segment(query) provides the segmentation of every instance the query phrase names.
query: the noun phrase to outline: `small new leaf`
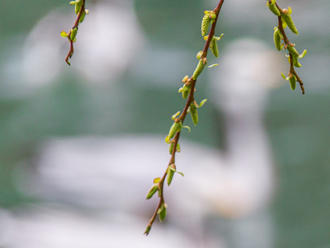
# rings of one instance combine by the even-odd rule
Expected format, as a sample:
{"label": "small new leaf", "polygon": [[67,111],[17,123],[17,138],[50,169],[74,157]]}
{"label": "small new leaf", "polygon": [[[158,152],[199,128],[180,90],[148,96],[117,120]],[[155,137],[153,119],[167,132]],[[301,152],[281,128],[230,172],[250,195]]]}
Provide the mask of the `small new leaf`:
{"label": "small new leaf", "polygon": [[207,99],[205,99],[201,101],[198,107],[199,109],[201,107],[206,103]]}
{"label": "small new leaf", "polygon": [[158,188],[158,184],[155,183],[150,189],[147,194],[146,199],[148,199],[152,198],[153,195],[157,192]]}
{"label": "small new leaf", "polygon": [[64,31],[63,31],[60,33],[61,37],[66,38],[68,37],[68,33],[67,33]]}
{"label": "small new leaf", "polygon": [[300,59],[305,57],[307,53],[307,52],[306,48],[302,53],[303,54],[301,54],[297,57],[300,58]]}

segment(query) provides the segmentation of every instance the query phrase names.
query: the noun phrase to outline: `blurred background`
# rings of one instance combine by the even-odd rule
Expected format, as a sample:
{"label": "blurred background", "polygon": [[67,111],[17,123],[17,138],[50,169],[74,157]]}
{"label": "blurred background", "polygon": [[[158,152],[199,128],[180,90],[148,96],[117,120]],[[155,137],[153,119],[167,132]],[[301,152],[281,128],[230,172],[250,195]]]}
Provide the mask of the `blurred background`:
{"label": "blurred background", "polygon": [[64,60],[69,48],[68,41],[60,37],[60,31],[69,31],[75,19],[73,7],[65,0],[42,0],[26,1],[2,1],[0,18],[0,246],[9,248],[50,247],[177,247],[264,247],[308,247],[323,248],[330,247],[330,152],[329,111],[330,101],[329,70],[330,60],[329,17],[330,2],[326,0],[307,1],[303,0],[277,1],[282,8],[289,6],[293,8],[292,16],[299,31],[299,37],[287,31],[290,41],[295,43],[298,51],[309,50],[297,72],[304,81],[306,94],[302,95],[298,86],[294,92],[281,77],[280,72],[287,74],[289,67],[283,52],[276,52],[273,43],[273,27],[277,25],[277,19],[268,9],[264,1],[249,1],[229,0],[224,3],[216,30],[216,35],[225,34],[219,43],[219,58],[208,55],[209,64],[219,63],[218,67],[205,70],[197,82],[196,101],[209,100],[199,111],[199,124],[195,128],[189,116],[185,123],[192,127],[191,133],[183,131],[181,145],[182,151],[177,157],[177,166],[186,176],[177,175],[165,194],[169,207],[166,222],[160,225],[157,218],[150,235],[146,238],[142,234],[157,204],[157,198],[145,202],[145,196],[155,177],[162,175],[170,157],[164,139],[172,122],[171,115],[183,108],[185,102],[177,91],[182,85],[181,80],[186,74],[191,75],[197,63],[195,55],[206,44],[200,34],[200,24],[204,10],[212,10],[218,2],[214,0],[169,0],[165,1],[143,0],[87,0],[86,7],[91,12],[80,26],[70,68]]}

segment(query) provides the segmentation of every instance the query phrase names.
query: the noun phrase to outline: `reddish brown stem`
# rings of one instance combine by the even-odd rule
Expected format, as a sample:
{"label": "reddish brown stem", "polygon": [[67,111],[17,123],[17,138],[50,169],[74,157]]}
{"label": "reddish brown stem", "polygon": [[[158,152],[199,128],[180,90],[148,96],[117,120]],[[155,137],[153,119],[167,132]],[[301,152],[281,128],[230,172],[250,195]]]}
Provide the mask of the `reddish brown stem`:
{"label": "reddish brown stem", "polygon": [[70,66],[70,64],[68,60],[72,57],[73,53],[74,53],[73,40],[72,41],[70,37],[71,35],[71,30],[75,28],[79,29],[78,28],[79,24],[79,20],[83,12],[85,12],[85,0],[82,0],[83,2],[79,12],[72,28],[69,32],[68,35],[68,39],[70,43],[70,48],[68,53],[65,59],[66,63]]}
{"label": "reddish brown stem", "polygon": [[[301,79],[296,72],[294,67],[293,60],[292,56],[294,56],[290,53],[289,52],[290,60],[290,69],[289,73],[294,74],[297,79],[297,80],[299,83],[302,93],[303,94],[305,94],[305,91],[302,80]],[[285,50],[287,46],[290,45],[292,46],[294,44],[290,43],[290,42],[287,36],[283,27],[283,25],[282,21],[281,16],[278,16],[278,28],[283,36],[284,44],[285,42]],[[282,15],[283,11],[275,2],[277,8],[278,8]]]}
{"label": "reddish brown stem", "polygon": [[[175,157],[177,150],[177,145],[180,137],[181,131],[177,132],[172,141],[173,143],[173,149],[171,157],[166,170],[159,182],[159,189],[161,193],[159,197],[160,199],[157,207],[152,217],[149,222],[146,230],[144,234],[148,235],[157,215],[158,209],[165,203],[164,198],[164,182],[166,178],[168,169],[171,165],[175,163]],[[206,59],[209,46],[213,36],[214,36],[215,30],[216,25],[221,8],[225,0],[220,0],[218,6],[214,10],[216,17],[212,25],[206,42],[204,47],[203,52],[201,59]],[[181,114],[178,118],[178,121],[184,122],[190,105],[194,100],[194,96],[195,88],[197,80],[190,77],[187,82],[189,83],[190,87],[190,92],[185,106]]]}

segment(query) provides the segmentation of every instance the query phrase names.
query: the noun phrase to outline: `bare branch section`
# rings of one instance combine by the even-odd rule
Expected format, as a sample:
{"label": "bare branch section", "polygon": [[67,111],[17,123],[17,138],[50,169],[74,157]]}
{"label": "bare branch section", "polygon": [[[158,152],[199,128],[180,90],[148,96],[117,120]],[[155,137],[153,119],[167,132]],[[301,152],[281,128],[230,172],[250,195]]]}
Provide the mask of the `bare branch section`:
{"label": "bare branch section", "polygon": [[[201,107],[207,100],[204,100],[198,105],[195,100],[194,96],[197,79],[207,64],[207,55],[209,47],[213,53],[217,58],[218,54],[218,50],[216,41],[220,40],[221,37],[214,37],[215,29],[219,14],[224,1],[225,0],[220,0],[216,8],[212,11],[204,11],[205,15],[202,24],[202,35],[206,41],[203,51],[201,51],[196,55],[199,62],[192,76],[186,76],[182,81],[185,85],[178,91],[182,93],[183,98],[187,98],[186,104],[180,116],[176,117],[181,113],[179,112],[172,116],[174,122],[165,141],[166,143],[170,144],[170,149],[169,149],[171,156],[165,172],[161,178],[156,178],[153,185],[147,195],[147,199],[150,199],[158,190],[159,202],[155,211],[148,224],[144,234],[148,235],[155,220],[158,214],[161,221],[165,219],[167,205],[165,204],[164,193],[164,182],[167,177],[167,183],[169,186],[176,171],[175,158],[176,153],[180,151],[179,141],[182,127],[186,127],[182,125],[188,113],[190,113],[194,124],[197,125],[198,119],[197,108]],[[211,23],[211,27],[208,36],[205,35]],[[182,175],[182,173],[178,172]]]}
{"label": "bare branch section", "polygon": [[68,39],[70,43],[70,48],[65,60],[68,65],[70,65],[69,59],[71,58],[74,52],[74,48],[73,44],[76,40],[76,36],[78,31],[78,27],[80,23],[84,20],[85,16],[90,12],[86,9],[85,8],[85,0],[78,0],[74,1],[71,1],[70,3],[71,5],[75,5],[75,12],[77,16],[77,17],[72,28],[67,34],[65,31],[63,31],[61,32],[61,36]]}

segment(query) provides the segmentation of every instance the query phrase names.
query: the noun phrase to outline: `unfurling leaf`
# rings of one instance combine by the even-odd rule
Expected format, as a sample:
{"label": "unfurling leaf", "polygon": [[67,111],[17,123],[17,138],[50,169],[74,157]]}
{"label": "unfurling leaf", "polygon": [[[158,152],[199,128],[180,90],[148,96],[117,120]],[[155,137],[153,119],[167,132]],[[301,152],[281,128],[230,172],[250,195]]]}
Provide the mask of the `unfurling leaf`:
{"label": "unfurling leaf", "polygon": [[182,126],[182,128],[184,128],[188,129],[189,132],[191,132],[191,130],[189,126]]}
{"label": "unfurling leaf", "polygon": [[180,111],[177,112],[171,117],[173,121],[174,121],[176,117],[180,114]]}
{"label": "unfurling leaf", "polygon": [[198,107],[199,109],[201,107],[206,103],[207,99],[205,99],[201,101]]}
{"label": "unfurling leaf", "polygon": [[300,59],[305,57],[307,53],[307,52],[306,48],[302,53],[303,54],[301,54],[297,57],[300,58]]}
{"label": "unfurling leaf", "polygon": [[68,33],[67,33],[64,31],[63,31],[60,33],[61,37],[67,38],[68,37]]}

